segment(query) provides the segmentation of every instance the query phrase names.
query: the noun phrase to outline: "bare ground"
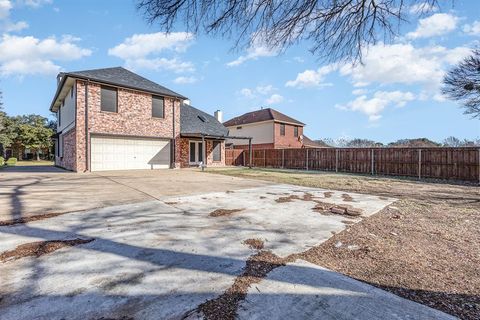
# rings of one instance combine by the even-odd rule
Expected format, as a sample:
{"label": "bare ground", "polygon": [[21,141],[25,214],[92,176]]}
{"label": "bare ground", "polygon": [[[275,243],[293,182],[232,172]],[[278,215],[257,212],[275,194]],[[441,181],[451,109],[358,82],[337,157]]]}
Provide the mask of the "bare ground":
{"label": "bare ground", "polygon": [[414,301],[427,305],[464,319],[480,319],[480,313],[480,231],[480,190],[479,186],[423,182],[401,179],[335,174],[326,174],[259,170],[231,169],[229,170],[214,170],[210,172],[275,182],[361,193],[375,194],[381,197],[395,197],[401,199],[391,206],[335,235],[328,241],[303,253],[299,257],[311,262],[345,274]]}
{"label": "bare ground", "polygon": [[5,262],[31,256],[38,257],[55,251],[65,247],[70,247],[88,243],[95,239],[82,239],[78,238],[71,240],[58,240],[40,241],[28,243],[17,246],[14,250],[3,252],[0,256],[0,262]]}

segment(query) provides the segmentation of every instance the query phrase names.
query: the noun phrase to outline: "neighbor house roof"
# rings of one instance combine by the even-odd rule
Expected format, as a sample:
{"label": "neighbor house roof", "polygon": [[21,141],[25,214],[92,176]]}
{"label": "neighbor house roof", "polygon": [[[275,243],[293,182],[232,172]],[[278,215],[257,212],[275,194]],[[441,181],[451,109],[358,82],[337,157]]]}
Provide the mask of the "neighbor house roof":
{"label": "neighbor house roof", "polygon": [[304,134],[303,136],[303,144],[305,147],[316,148],[330,148],[330,146],[329,146],[323,142],[319,142],[312,140],[306,136]]}
{"label": "neighbor house roof", "polygon": [[179,98],[183,100],[187,98],[171,90],[145,78],[122,67],[114,67],[110,68],[106,68],[71,72],[60,73],[62,81],[59,85],[51,106],[51,111],[65,82],[69,77],[103,83],[109,85],[117,86],[146,92],[163,96]]}
{"label": "neighbor house roof", "polygon": [[265,108],[267,109],[263,109],[243,114],[223,123],[226,127],[235,126],[246,124],[266,121],[273,120],[279,122],[290,123],[299,125],[304,126],[305,124],[282,113],[274,109],[270,108]]}
{"label": "neighbor house roof", "polygon": [[186,104],[182,104],[180,108],[180,131],[181,135],[186,136],[194,136],[203,135],[213,137],[224,137],[228,136],[228,129],[213,116],[191,106]]}

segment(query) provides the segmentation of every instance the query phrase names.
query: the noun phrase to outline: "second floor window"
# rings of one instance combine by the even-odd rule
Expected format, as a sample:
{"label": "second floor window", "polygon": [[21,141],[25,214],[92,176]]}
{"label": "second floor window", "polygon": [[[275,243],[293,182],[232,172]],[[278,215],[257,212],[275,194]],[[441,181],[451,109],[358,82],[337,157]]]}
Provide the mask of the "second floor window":
{"label": "second floor window", "polygon": [[152,96],[152,117],[159,118],[164,118],[164,97]]}
{"label": "second floor window", "polygon": [[281,136],[285,136],[285,124],[280,124],[280,134]]}
{"label": "second floor window", "polygon": [[117,112],[118,101],[117,100],[117,89],[112,87],[108,87],[102,86],[101,89],[101,111],[113,112]]}
{"label": "second floor window", "polygon": [[298,128],[296,125],[294,128],[294,137],[298,137]]}

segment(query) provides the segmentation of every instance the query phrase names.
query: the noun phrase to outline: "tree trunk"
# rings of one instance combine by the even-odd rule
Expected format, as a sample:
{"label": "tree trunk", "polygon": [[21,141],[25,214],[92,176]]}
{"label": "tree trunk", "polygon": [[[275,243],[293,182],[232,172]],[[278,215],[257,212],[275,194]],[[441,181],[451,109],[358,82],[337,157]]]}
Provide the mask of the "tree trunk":
{"label": "tree trunk", "polygon": [[36,160],[39,161],[40,161],[39,152],[39,150],[36,150],[35,154],[36,152]]}

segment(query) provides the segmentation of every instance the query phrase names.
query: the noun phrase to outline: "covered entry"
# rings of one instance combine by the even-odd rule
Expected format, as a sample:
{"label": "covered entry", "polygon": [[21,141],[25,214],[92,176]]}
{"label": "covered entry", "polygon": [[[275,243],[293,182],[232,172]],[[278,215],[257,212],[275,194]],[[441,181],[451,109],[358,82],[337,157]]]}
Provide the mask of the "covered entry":
{"label": "covered entry", "polygon": [[171,161],[170,160],[171,151],[170,140],[165,139],[145,138],[137,138],[117,136],[92,136],[91,141],[91,171],[118,170],[143,169],[155,169],[170,168]]}

